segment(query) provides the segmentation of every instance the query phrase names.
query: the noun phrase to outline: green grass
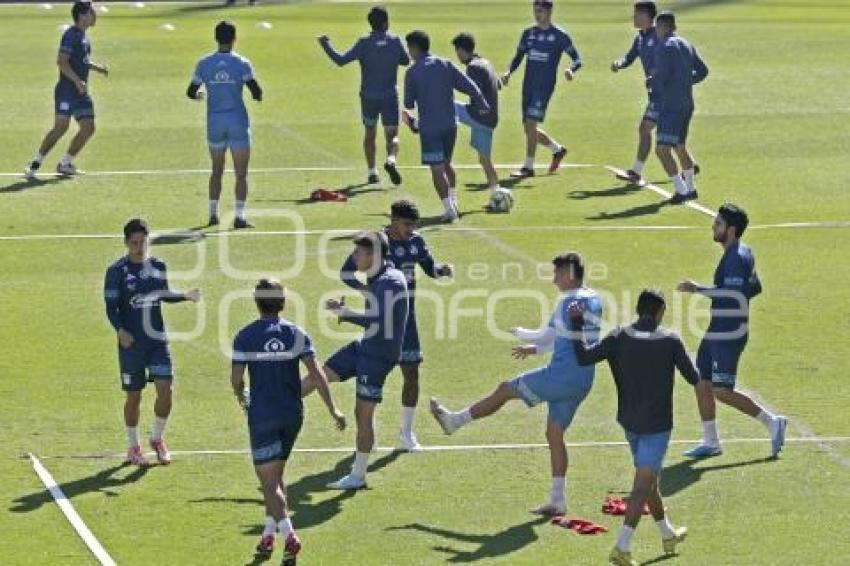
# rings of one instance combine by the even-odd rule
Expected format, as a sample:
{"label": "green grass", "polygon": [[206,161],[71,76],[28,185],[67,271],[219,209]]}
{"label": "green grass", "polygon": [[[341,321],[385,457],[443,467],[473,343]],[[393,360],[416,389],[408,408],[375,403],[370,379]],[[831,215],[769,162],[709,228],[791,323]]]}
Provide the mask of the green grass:
{"label": "green grass", "polygon": [[[850,1],[786,1],[676,2],[682,33],[698,46],[712,73],[698,90],[692,144],[704,172],[699,178],[701,202],[712,209],[729,198],[746,206],[754,224],[746,239],[755,249],[765,292],[753,305],[752,335],[739,373],[742,385],[791,418],[791,436],[850,437],[846,406],[848,270],[849,228],[780,229],[764,225],[788,222],[844,222],[848,215],[846,151],[850,138],[845,46],[850,40]],[[1,240],[0,408],[3,426],[0,432],[0,554],[5,564],[86,563],[92,559],[20,454],[38,453],[100,541],[120,564],[230,564],[249,561],[264,511],[246,455],[178,456],[170,468],[118,469],[118,458],[76,459],[59,456],[120,452],[124,444],[113,337],[102,311],[102,280],[105,267],[123,251],[119,237],[91,239]],[[556,298],[552,286],[535,268],[560,250],[578,248],[595,267],[589,284],[610,296],[608,323],[627,321],[635,293],[648,284],[663,287],[672,303],[667,317],[694,350],[700,335],[686,325],[686,314],[705,312],[705,302],[683,302],[672,289],[683,276],[708,281],[721,251],[710,241],[709,218],[692,209],[663,207],[653,192],[622,189],[600,165],[630,165],[642,99],[639,70],[613,75],[606,67],[631,41],[628,2],[561,2],[557,19],[570,31],[587,64],[574,84],[559,86],[545,127],[571,147],[570,161],[595,165],[525,181],[516,187],[517,207],[508,217],[478,213],[486,198],[477,169],[459,171],[465,231],[430,227],[425,235],[438,258],[456,264],[459,276],[447,286],[420,277],[422,289],[434,296],[418,310],[424,345],[423,396],[437,395],[454,409],[540,361],[517,362],[509,357],[510,342],[492,337],[482,316],[460,317],[450,301],[470,291],[459,307],[483,309],[498,290],[519,289],[543,294],[549,311]],[[358,185],[362,178],[356,68],[335,69],[313,39],[326,32],[342,47],[363,32],[366,3],[293,3],[227,11],[186,6],[111,5],[92,32],[95,59],[111,63],[112,75],[92,78],[99,130],[78,163],[89,171],[207,168],[202,108],[182,95],[197,57],[210,50],[211,27],[226,14],[240,26],[239,51],[252,59],[268,96],[260,106],[249,102],[255,141],[253,167],[349,166],[352,171],[255,173],[251,178],[251,210],[261,231],[292,230],[288,220],[261,216],[260,209],[296,211],[308,229],[317,231],[378,226],[394,198],[414,197],[428,217],[440,212],[425,170],[407,170],[403,188],[358,189],[346,205],[299,203],[314,187]],[[347,454],[297,453],[286,471],[295,524],[305,541],[304,564],[434,564],[446,561],[515,564],[601,564],[614,536],[584,537],[535,521],[525,511],[548,490],[548,457],[544,449],[377,455],[368,492],[341,495],[323,488],[351,463]],[[728,443],[723,457],[691,465],[681,459],[682,444],[672,445],[662,483],[671,517],[692,531],[677,561],[683,564],[844,564],[850,548],[844,527],[850,502],[850,443],[790,443],[778,461],[765,462],[765,443]],[[174,344],[176,401],[167,436],[173,450],[240,449],[247,447],[245,423],[229,392],[226,346],[235,330],[254,316],[246,299],[219,310],[231,292],[248,289],[253,281],[223,271],[223,247],[232,266],[274,274],[292,264],[299,239],[291,235],[247,235],[159,245],[152,250],[175,272],[202,265],[196,278],[174,277],[174,287],[202,287],[203,303],[165,307],[170,329],[187,332],[204,316],[200,337]],[[196,226],[206,215],[204,174],[96,176],[29,187],[10,177],[0,178],[0,237],[40,234],[116,234],[128,216],[143,215],[164,232]],[[0,132],[0,172],[20,171],[50,123],[56,44],[67,6],[48,11],[37,6],[3,6],[6,78],[0,85],[4,128]],[[392,3],[393,28],[429,30],[436,52],[448,55],[451,36],[462,29],[476,33],[482,54],[504,68],[529,15],[524,2],[427,2]],[[571,450],[570,512],[601,522],[615,532],[620,522],[599,512],[603,496],[629,488],[630,460],[624,447],[583,446]],[[286,282],[305,307],[297,319],[312,332],[323,359],[345,340],[321,331],[320,298],[344,288],[320,263],[336,268],[346,255],[348,242],[304,235],[305,267]],[[544,413],[516,403],[448,440],[422,410],[416,426],[423,444],[541,443]],[[609,369],[600,366],[596,384],[567,435],[571,442],[620,441]],[[518,82],[502,93],[502,117],[494,149],[498,163],[516,162],[521,156]],[[311,398],[299,447],[350,447],[354,432],[336,433],[316,398]],[[498,301],[492,325],[535,325],[548,312],[528,298]],[[392,446],[399,417],[400,374],[392,374],[378,418],[379,445]],[[692,393],[680,385],[675,395],[676,440],[696,439],[701,429]],[[719,428],[726,439],[761,437],[761,425],[721,407]],[[661,551],[649,520],[637,532],[635,555],[648,561]],[[401,164],[417,166],[418,140],[403,132]],[[348,415],[354,405],[350,385],[333,389]],[[456,162],[476,162],[461,130]],[[653,159],[647,173],[661,184],[665,176]],[[143,403],[143,429],[150,427],[150,394]],[[456,318],[455,334],[434,329]],[[45,163],[52,167],[64,144]]]}

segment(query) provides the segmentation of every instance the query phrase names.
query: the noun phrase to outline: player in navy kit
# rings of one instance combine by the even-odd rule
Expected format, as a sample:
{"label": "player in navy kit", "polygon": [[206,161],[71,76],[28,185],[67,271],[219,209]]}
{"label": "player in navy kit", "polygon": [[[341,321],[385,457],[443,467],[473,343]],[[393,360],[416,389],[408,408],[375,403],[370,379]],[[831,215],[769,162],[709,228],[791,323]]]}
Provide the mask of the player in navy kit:
{"label": "player in navy kit", "polygon": [[104,290],[107,318],[117,334],[122,389],[127,393],[124,415],[127,432],[128,447],[127,462],[144,466],[148,463],[141,449],[138,434],[141,394],[147,382],[154,382],[157,395],[154,407],[155,419],[150,443],[162,465],[170,463],[170,455],[163,439],[163,432],[171,411],[173,373],[168,339],[161,312],[161,304],[188,301],[197,302],[201,297],[196,288],[185,293],[169,290],[165,262],[147,255],[149,228],[144,220],[132,219],[124,227],[124,235],[128,253],[110,266],[106,272]]}

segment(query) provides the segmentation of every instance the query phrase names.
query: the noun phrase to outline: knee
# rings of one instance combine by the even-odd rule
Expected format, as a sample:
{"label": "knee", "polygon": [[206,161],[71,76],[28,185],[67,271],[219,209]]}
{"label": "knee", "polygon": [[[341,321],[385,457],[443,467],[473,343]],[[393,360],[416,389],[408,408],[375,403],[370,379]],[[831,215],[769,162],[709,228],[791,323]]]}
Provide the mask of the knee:
{"label": "knee", "polygon": [[96,128],[94,121],[88,120],[80,123],[80,132],[84,134],[85,136],[90,137],[94,135]]}
{"label": "knee", "polygon": [[141,391],[137,392],[128,392],[125,402],[125,406],[131,408],[138,408],[141,403]]}
{"label": "knee", "polygon": [[727,402],[730,400],[732,392],[730,389],[722,388],[718,387],[714,387],[713,392],[714,398],[722,402]]}
{"label": "knee", "polygon": [[507,397],[511,396],[513,393],[513,387],[510,381],[502,381],[497,387],[496,391],[500,396]]}
{"label": "knee", "polygon": [[661,145],[656,145],[655,152],[658,157],[663,159],[669,157],[671,154],[671,149],[669,146]]}

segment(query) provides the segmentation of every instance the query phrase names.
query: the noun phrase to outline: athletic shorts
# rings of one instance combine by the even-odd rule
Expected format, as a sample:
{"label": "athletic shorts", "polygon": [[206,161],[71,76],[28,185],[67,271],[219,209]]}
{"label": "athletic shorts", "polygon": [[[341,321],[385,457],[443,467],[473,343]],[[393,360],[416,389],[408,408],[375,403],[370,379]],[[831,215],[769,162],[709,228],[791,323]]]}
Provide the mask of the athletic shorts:
{"label": "athletic shorts", "polygon": [[208,114],[207,123],[207,138],[210,150],[219,151],[229,149],[249,149],[251,145],[251,132],[249,123],[243,116],[227,113]]}
{"label": "athletic shorts", "polygon": [[257,426],[249,427],[249,434],[253,463],[259,465],[275,461],[286,461],[289,457],[303,422],[303,418],[294,418],[288,423],[270,423]]}
{"label": "athletic shorts", "polygon": [[457,131],[456,127],[439,131],[420,131],[421,153],[421,160],[424,165],[434,165],[451,161],[456,140]]}
{"label": "athletic shorts", "polygon": [[369,98],[361,97],[361,112],[363,125],[370,128],[376,127],[380,116],[381,123],[385,127],[395,127],[399,125],[399,100],[397,95],[392,95],[384,98],[373,99]]}
{"label": "athletic shorts", "polygon": [[410,311],[407,319],[402,346],[402,350],[400,360],[400,364],[419,364],[423,361],[416,317],[414,311]]}
{"label": "athletic shorts", "polygon": [[118,347],[122,390],[127,391],[140,391],[144,389],[147,383],[156,380],[171,380],[173,376],[172,363],[168,344],[163,342],[137,342],[128,348]]}
{"label": "athletic shorts", "polygon": [[658,473],[662,472],[663,462],[670,441],[671,431],[667,431],[658,433],[644,434],[633,433],[626,430],[625,435],[630,447],[635,468],[648,468]]}
{"label": "athletic shorts", "polygon": [[658,145],[669,146],[674,146],[685,143],[688,135],[689,127],[693,112],[693,108],[684,108],[682,109],[661,110],[658,117],[657,124],[656,140]]}
{"label": "athletic shorts", "polygon": [[552,90],[540,90],[538,91],[531,91],[527,92],[523,91],[522,100],[522,107],[523,119],[533,120],[539,123],[543,123],[545,116],[552,94]]}
{"label": "athletic shorts", "polygon": [[658,102],[654,101],[650,99],[648,102],[643,115],[643,119],[652,122],[657,123],[659,119],[660,108]]}
{"label": "athletic shorts", "polygon": [[569,427],[580,405],[590,391],[590,386],[568,383],[568,375],[548,367],[543,367],[522,374],[510,382],[511,386],[519,398],[523,400],[528,407],[533,407],[545,401],[548,405],[548,418],[556,422],[565,430]]}
{"label": "athletic shorts", "polygon": [[732,340],[715,340],[703,339],[698,349],[696,363],[701,379],[711,381],[714,387],[734,389],[736,384],[738,363],[747,342],[747,336]]}
{"label": "athletic shorts", "polygon": [[387,377],[397,363],[363,355],[360,341],[353,341],[333,354],[324,364],[336,373],[342,382],[356,376],[356,395],[358,399],[374,403],[381,403],[383,387]]}
{"label": "athletic shorts", "polygon": [[95,116],[93,102],[89,95],[82,95],[74,89],[57,85],[54,95],[55,101],[55,114],[60,116],[73,117],[77,120],[88,119],[93,119]]}
{"label": "athletic shorts", "polygon": [[466,105],[455,101],[455,109],[458,122],[465,125],[469,126],[471,130],[471,146],[481,155],[489,159],[492,153],[493,134],[494,130],[477,122],[470,114]]}

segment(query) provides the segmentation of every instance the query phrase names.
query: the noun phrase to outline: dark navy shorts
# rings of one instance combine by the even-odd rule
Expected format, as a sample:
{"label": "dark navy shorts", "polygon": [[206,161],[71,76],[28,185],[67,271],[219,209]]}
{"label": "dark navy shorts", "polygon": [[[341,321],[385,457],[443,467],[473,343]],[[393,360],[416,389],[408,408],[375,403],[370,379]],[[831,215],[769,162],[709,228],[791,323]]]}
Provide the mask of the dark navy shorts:
{"label": "dark navy shorts", "polygon": [[55,114],[66,117],[73,117],[78,120],[87,119],[93,119],[95,116],[93,102],[89,95],[82,95],[73,87],[69,88],[62,85],[57,85],[54,95],[55,103]]}
{"label": "dark navy shorts", "polygon": [[361,112],[363,125],[370,128],[376,127],[380,116],[381,123],[385,127],[395,127],[399,125],[399,100],[397,95],[376,99],[366,98],[361,96]]}
{"label": "dark navy shorts", "polygon": [[657,122],[657,128],[656,139],[658,145],[667,146],[674,146],[685,143],[688,135],[690,122],[693,114],[693,108],[685,108],[681,109],[662,110],[659,114]]}
{"label": "dark navy shorts", "polygon": [[303,421],[303,417],[284,423],[270,423],[249,427],[249,433],[253,464],[260,465],[275,461],[287,461],[300,431]]}
{"label": "dark navy shorts", "polygon": [[424,165],[434,165],[451,161],[455,145],[457,132],[457,127],[452,128],[440,131],[420,131],[421,153],[421,160]]}
{"label": "dark navy shorts", "polygon": [[698,349],[696,364],[702,380],[711,380],[713,386],[728,389],[734,389],[736,384],[738,363],[747,342],[747,336],[732,340],[710,340],[704,337]]}
{"label": "dark navy shorts", "polygon": [[400,364],[420,364],[423,359],[421,348],[417,322],[415,312],[411,311],[408,316],[402,346],[402,351],[400,359]]}
{"label": "dark navy shorts", "polygon": [[144,389],[147,383],[156,380],[172,380],[173,372],[169,346],[164,342],[147,342],[141,343],[137,341],[129,348],[122,348],[119,344],[119,363],[121,375],[121,383],[123,391],[140,391]]}
{"label": "dark navy shorts", "polygon": [[523,119],[532,120],[541,123],[544,121],[546,113],[553,91],[548,90],[534,90],[527,92],[523,90],[522,101],[522,107]]}
{"label": "dark navy shorts", "polygon": [[643,120],[645,120],[656,123],[659,121],[660,107],[659,103],[650,99],[648,102],[643,115]]}
{"label": "dark navy shorts", "polygon": [[324,364],[336,373],[342,382],[356,376],[356,395],[358,399],[374,403],[382,403],[382,391],[387,377],[397,363],[363,355],[360,341],[353,341],[333,354]]}

